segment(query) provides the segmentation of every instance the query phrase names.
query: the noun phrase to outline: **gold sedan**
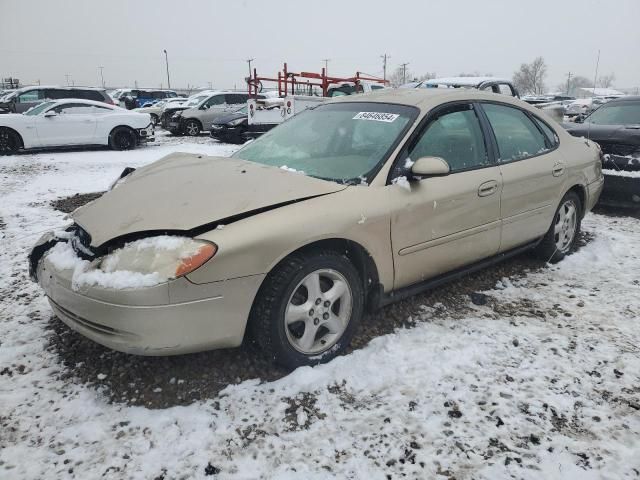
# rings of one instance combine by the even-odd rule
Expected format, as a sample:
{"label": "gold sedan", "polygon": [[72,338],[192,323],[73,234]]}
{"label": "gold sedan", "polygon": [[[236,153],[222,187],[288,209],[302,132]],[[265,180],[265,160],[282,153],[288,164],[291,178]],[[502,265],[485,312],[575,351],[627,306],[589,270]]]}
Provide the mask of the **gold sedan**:
{"label": "gold sedan", "polygon": [[340,98],[299,114],[227,158],[175,154],[123,176],[107,194],[73,213],[73,224],[62,233],[44,235],[30,255],[31,274],[43,288],[56,315],[69,326],[97,342],[117,350],[144,355],[170,355],[239,345],[249,334],[274,361],[292,368],[329,360],[346,349],[366,309],[375,308],[527,249],[535,249],[545,260],[558,261],[572,249],[584,214],[595,205],[603,185],[599,147],[591,141],[574,138],[540,111],[515,98],[472,90],[406,89]]}

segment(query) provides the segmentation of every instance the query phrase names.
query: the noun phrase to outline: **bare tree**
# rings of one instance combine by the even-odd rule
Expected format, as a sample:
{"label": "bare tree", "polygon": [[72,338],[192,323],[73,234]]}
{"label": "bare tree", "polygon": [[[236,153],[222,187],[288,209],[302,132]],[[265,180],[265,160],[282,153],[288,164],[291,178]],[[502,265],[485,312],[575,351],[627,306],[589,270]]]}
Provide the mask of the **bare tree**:
{"label": "bare tree", "polygon": [[513,83],[520,92],[526,94],[542,94],[545,90],[544,79],[545,81],[547,67],[543,58],[544,57],[537,57],[534,61],[529,64],[522,64],[517,72],[514,73],[513,78]]}
{"label": "bare tree", "polygon": [[600,76],[597,83],[599,87],[605,88],[609,88],[612,87],[615,80],[615,73],[611,73],[607,75]]}
{"label": "bare tree", "polygon": [[580,88],[592,87],[592,81],[585,77],[579,75],[571,76],[567,83],[562,83],[557,86],[557,91],[566,91],[568,95],[577,96]]}

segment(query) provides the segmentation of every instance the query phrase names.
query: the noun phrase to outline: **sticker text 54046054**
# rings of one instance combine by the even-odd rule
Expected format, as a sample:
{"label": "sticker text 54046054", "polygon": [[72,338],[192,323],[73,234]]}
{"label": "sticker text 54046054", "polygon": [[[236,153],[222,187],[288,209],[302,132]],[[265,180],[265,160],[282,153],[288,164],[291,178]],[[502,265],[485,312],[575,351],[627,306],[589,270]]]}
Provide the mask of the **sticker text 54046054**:
{"label": "sticker text 54046054", "polygon": [[397,114],[388,113],[380,112],[360,112],[354,116],[353,119],[378,121],[390,123],[396,120],[400,116]]}

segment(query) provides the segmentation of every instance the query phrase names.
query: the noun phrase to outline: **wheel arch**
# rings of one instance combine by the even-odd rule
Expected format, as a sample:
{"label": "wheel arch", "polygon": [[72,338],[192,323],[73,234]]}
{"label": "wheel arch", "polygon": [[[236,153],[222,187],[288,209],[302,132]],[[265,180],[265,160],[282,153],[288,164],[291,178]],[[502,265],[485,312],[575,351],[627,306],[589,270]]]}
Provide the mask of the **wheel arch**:
{"label": "wheel arch", "polygon": [[587,192],[586,187],[582,184],[575,184],[567,190],[563,196],[570,192],[573,192],[577,194],[579,199],[581,203],[580,207],[581,209],[581,218],[585,218],[584,217],[586,213],[587,199]]}
{"label": "wheel arch", "polygon": [[111,137],[116,130],[121,128],[125,128],[136,134],[136,132],[134,128],[129,125],[124,124],[120,124],[113,127],[109,132],[109,138],[111,138]]}
{"label": "wheel arch", "polygon": [[302,253],[311,253],[315,251],[330,250],[341,254],[345,254],[353,264],[360,275],[365,296],[365,309],[371,311],[377,307],[380,297],[384,289],[380,283],[378,267],[369,251],[361,243],[345,238],[333,237],[312,241],[291,251],[284,255],[276,262],[270,268],[262,282],[253,301],[255,303],[266,280],[271,272],[273,272],[278,266],[292,255]]}

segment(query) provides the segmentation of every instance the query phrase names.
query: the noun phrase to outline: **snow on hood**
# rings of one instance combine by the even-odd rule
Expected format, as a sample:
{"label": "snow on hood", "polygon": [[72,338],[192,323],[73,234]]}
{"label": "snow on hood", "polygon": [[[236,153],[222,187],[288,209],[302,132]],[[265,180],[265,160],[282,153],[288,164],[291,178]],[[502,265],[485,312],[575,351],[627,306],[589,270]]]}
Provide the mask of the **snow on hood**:
{"label": "snow on hood", "polygon": [[343,190],[347,186],[310,177],[285,170],[239,159],[180,153],[176,153],[135,171],[115,188],[96,200],[76,210],[71,216],[91,237],[91,246],[98,247],[112,239],[136,232],[188,231],[207,224],[217,222],[268,207]]}

